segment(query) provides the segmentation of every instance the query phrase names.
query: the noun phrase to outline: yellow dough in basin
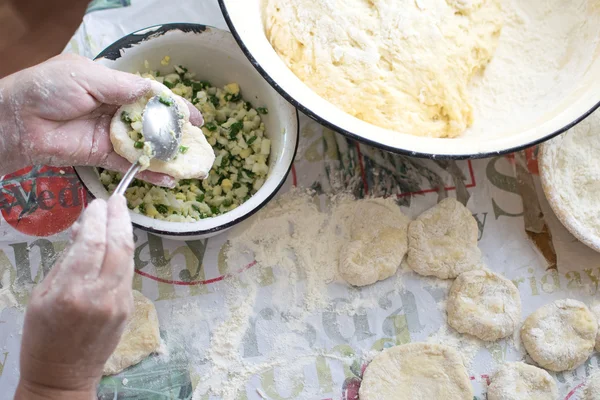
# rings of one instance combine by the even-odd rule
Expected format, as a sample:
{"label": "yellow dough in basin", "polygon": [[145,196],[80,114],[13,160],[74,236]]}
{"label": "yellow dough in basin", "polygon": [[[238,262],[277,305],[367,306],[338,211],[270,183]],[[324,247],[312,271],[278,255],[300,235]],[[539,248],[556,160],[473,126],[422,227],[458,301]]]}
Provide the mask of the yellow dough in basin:
{"label": "yellow dough in basin", "polygon": [[467,89],[472,76],[485,68],[493,56],[503,23],[500,0],[319,0],[265,0],[264,23],[267,37],[274,49],[295,75],[318,94],[342,110],[362,120],[384,128],[419,136],[442,137],[454,137],[463,133],[473,120],[473,111],[468,96]]}

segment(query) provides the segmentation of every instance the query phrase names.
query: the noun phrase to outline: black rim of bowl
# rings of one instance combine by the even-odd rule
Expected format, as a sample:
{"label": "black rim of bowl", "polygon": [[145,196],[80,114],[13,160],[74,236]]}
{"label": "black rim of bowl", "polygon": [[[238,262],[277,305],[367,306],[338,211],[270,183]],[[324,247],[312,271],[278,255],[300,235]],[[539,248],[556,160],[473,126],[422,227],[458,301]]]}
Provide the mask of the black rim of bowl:
{"label": "black rim of bowl", "polygon": [[309,109],[297,101],[277,84],[256,60],[248,49],[238,33],[230,17],[224,0],[218,0],[219,5],[225,20],[233,36],[243,52],[251,63],[268,83],[283,97],[295,107],[314,120],[330,129],[359,142],[393,153],[414,157],[432,159],[451,159],[456,160],[485,158],[512,153],[534,146],[550,139],[570,129],[585,119],[593,112],[600,107],[600,101],[581,116],[565,126],[543,137],[522,145],[499,151],[471,154],[459,154],[455,155],[445,154],[433,154],[411,151],[385,145],[379,143],[365,138],[344,129],[326,120]]}
{"label": "black rim of bowl", "polygon": [[[131,33],[116,41],[101,52],[94,60],[102,58],[106,58],[114,61],[122,56],[120,50],[129,48],[144,41],[160,36],[170,31],[177,30],[185,32],[190,32],[201,33],[207,30],[208,28],[226,32],[220,29],[210,26],[198,24],[180,23],[173,23],[169,24],[155,25]],[[291,161],[280,181],[273,192],[266,197],[261,203],[247,213],[222,225],[210,229],[187,232],[174,232],[157,229],[134,223],[133,226],[142,230],[158,235],[175,236],[179,237],[203,235],[214,234],[227,229],[239,223],[253,215],[267,204],[280,190],[285,183],[293,166],[294,161],[298,150],[300,127],[298,110],[295,108],[296,124],[296,141]],[[81,178],[75,167],[75,172],[84,188],[91,198],[95,199],[95,197]]]}

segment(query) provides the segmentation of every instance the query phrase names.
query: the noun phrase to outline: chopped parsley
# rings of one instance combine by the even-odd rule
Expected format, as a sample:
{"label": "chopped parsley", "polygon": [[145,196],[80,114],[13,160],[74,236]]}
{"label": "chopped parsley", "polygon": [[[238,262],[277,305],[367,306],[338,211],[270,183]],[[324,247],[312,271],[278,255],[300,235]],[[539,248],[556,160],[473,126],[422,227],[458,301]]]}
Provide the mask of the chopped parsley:
{"label": "chopped parsley", "polygon": [[165,95],[161,95],[159,98],[160,103],[165,104],[163,105],[171,106],[174,104],[174,100],[172,98]]}
{"label": "chopped parsley", "polygon": [[230,129],[229,139],[232,140],[234,140],[239,132],[243,129],[243,123],[242,121],[238,121],[238,122],[232,124],[229,129]]}
{"label": "chopped parsley", "polygon": [[205,124],[205,127],[210,131],[215,131],[217,130],[217,126],[213,123],[211,122],[209,122]]}
{"label": "chopped parsley", "polygon": [[187,146],[183,146],[183,145],[179,147],[179,151],[180,153],[185,154],[189,149],[189,147]]}
{"label": "chopped parsley", "polygon": [[252,137],[248,139],[246,143],[249,145],[250,145],[256,141],[257,137],[258,136],[252,136]]}
{"label": "chopped parsley", "polygon": [[218,106],[219,106],[220,102],[219,98],[217,96],[213,95],[212,94],[209,98],[209,100],[215,107]]}
{"label": "chopped parsley", "polygon": [[142,149],[144,147],[144,143],[140,141],[136,141],[134,144],[134,148],[138,149]]}
{"label": "chopped parsley", "polygon": [[262,115],[268,114],[268,109],[265,107],[259,107],[256,109],[259,114],[264,114]]}
{"label": "chopped parsley", "polygon": [[168,207],[166,205],[162,204],[159,204],[155,206],[155,207],[158,212],[162,214],[167,214],[168,212]]}
{"label": "chopped parsley", "polygon": [[126,123],[132,123],[133,121],[130,116],[126,111],[123,111],[121,114],[121,120]]}

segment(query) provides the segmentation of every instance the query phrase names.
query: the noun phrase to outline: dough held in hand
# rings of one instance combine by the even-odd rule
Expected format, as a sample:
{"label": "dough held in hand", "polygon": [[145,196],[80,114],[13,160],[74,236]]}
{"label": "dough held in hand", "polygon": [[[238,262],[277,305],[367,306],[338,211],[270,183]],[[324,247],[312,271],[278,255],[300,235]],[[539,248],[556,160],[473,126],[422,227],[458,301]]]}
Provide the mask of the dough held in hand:
{"label": "dough held in hand", "polygon": [[414,400],[418,399],[431,400],[435,399],[452,400],[473,400],[473,393],[469,377],[460,355],[456,350],[443,345],[424,343],[411,343],[386,349],[376,356],[366,368],[359,391],[360,400]]}
{"label": "dough held in hand", "polygon": [[131,366],[140,362],[151,354],[157,352],[160,347],[160,338],[158,318],[156,310],[153,302],[144,296],[140,292],[133,290],[134,302],[134,311],[129,320],[119,343],[117,347],[104,366],[103,375],[110,375],[116,374]]}
{"label": "dough held in hand", "polygon": [[354,218],[351,225],[351,241],[340,248],[339,267],[339,272],[343,279],[354,286],[365,286],[388,278],[396,273],[407,251],[407,229],[410,219],[403,214],[393,200],[373,199],[371,200],[360,200],[356,206]]}
{"label": "dough held in hand", "polygon": [[467,208],[453,198],[447,198],[423,213],[415,220],[410,223],[408,230],[408,256],[407,261],[410,268],[421,275],[430,276],[435,276],[441,279],[452,279],[464,272],[482,268],[481,253],[477,246],[478,236],[478,228],[477,223]]}
{"label": "dough held in hand", "polygon": [[[110,136],[115,152],[134,164],[144,153],[144,149],[135,147],[136,140],[132,138],[136,133],[132,125],[141,132],[141,120],[144,109],[148,101],[155,96],[163,96],[174,99],[177,107],[181,114],[182,134],[181,146],[187,150],[180,152],[175,159],[165,162],[152,158],[147,169],[154,172],[163,173],[177,179],[189,179],[193,178],[204,179],[210,171],[215,160],[215,154],[200,128],[194,126],[189,122],[190,112],[183,98],[174,94],[165,85],[150,79],[151,85],[151,90],[148,94],[132,104],[122,106],[115,115],[111,123]],[[123,119],[130,119],[134,120],[133,124]]]}
{"label": "dough held in hand", "polygon": [[556,382],[548,372],[537,367],[520,362],[504,363],[492,378],[491,383],[488,388],[487,395],[487,400],[558,400],[558,388]]}
{"label": "dough held in hand", "polygon": [[592,353],[595,343],[598,327],[598,323],[595,317],[584,303],[570,299],[561,299],[540,308],[530,315],[525,321],[521,329],[521,335],[525,348],[532,359],[542,367],[549,370],[557,372],[574,369],[583,363]]}
{"label": "dough held in hand", "polygon": [[515,330],[521,319],[521,304],[520,295],[515,285],[509,280],[488,270],[472,270],[459,275],[453,283],[450,290],[447,303],[448,324],[460,333],[465,333],[487,341],[494,341],[511,335]]}

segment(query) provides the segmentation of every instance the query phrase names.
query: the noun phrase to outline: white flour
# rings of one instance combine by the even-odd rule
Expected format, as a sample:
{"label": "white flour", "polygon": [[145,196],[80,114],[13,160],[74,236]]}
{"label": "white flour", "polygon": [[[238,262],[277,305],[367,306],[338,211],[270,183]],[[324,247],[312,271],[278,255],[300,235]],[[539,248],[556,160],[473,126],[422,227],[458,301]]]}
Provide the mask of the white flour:
{"label": "white flour", "polygon": [[[216,395],[225,400],[236,398],[247,382],[257,375],[273,370],[273,378],[276,386],[282,386],[284,392],[290,390],[301,371],[318,357],[352,363],[352,358],[313,350],[308,342],[297,334],[315,311],[323,312],[327,310],[338,315],[353,316],[365,309],[376,307],[381,293],[368,287],[358,291],[350,290],[346,302],[334,304],[331,300],[332,283],[342,280],[338,276],[338,260],[341,247],[349,240],[351,219],[359,202],[345,196],[323,199],[323,212],[319,198],[314,193],[297,189],[277,198],[254,218],[243,224],[231,235],[227,252],[227,263],[233,269],[255,259],[256,264],[241,275],[228,280],[224,286],[226,306],[230,313],[213,330],[208,351],[202,351],[202,345],[191,344],[193,354],[204,363],[208,362],[208,369],[200,378],[194,397],[198,399],[207,394]],[[251,321],[256,318],[262,299],[260,279],[268,271],[273,273],[275,281],[270,288],[272,292],[270,305],[275,310],[268,313],[269,329],[256,332],[269,351],[259,362],[243,358],[240,351]],[[199,319],[203,316],[191,317],[189,307],[185,307],[186,311],[170,322],[179,329],[189,329],[187,321]],[[304,384],[302,399],[319,395],[319,386],[307,380]],[[388,280],[396,288],[402,286],[398,277]],[[374,200],[386,203],[394,200]],[[263,398],[263,393],[257,392]]]}
{"label": "white flour", "polygon": [[505,18],[504,25],[496,52],[483,77],[474,77],[471,82],[470,95],[475,112],[473,125],[467,130],[466,135],[483,135],[487,137],[515,133],[517,129],[535,124],[536,120],[548,113],[570,94],[591,63],[600,35],[600,13],[594,1],[584,0],[504,0],[502,5]]}

